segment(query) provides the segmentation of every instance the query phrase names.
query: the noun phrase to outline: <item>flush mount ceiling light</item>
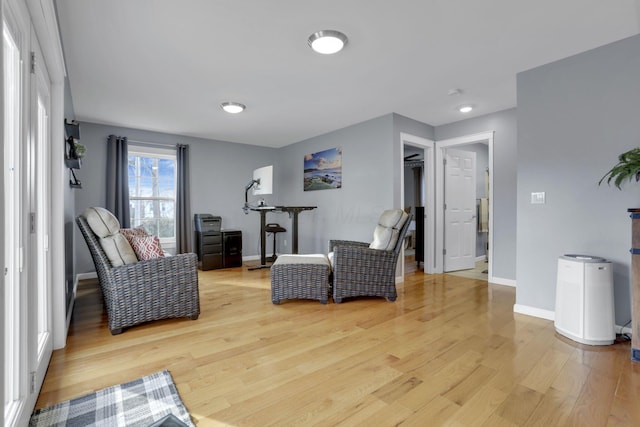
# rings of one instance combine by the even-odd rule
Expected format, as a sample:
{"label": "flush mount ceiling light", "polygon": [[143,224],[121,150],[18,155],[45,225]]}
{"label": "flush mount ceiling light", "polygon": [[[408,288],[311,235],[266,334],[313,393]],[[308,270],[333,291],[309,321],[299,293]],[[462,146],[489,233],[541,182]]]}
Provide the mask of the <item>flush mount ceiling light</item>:
{"label": "flush mount ceiling light", "polygon": [[234,102],[224,102],[221,104],[221,108],[228,113],[235,114],[243,112],[246,108],[246,106],[240,103]]}
{"label": "flush mount ceiling light", "polygon": [[323,54],[333,54],[339,52],[347,44],[348,40],[345,34],[335,30],[321,30],[310,35],[308,39],[308,44],[315,52]]}
{"label": "flush mount ceiling light", "polygon": [[474,107],[473,105],[464,105],[457,107],[457,110],[462,113],[468,113],[472,111]]}

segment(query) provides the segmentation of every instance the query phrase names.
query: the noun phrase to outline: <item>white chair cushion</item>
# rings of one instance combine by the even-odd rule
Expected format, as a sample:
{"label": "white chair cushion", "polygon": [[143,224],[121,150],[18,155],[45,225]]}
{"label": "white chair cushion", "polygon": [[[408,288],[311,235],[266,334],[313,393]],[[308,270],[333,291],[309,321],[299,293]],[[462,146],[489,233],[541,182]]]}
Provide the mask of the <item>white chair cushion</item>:
{"label": "white chair cushion", "polygon": [[374,231],[374,238],[369,246],[371,249],[384,250],[392,250],[396,245],[400,231],[408,218],[408,214],[399,208],[394,210],[388,210],[383,212]]}
{"label": "white chair cushion", "polygon": [[390,209],[392,210],[387,210],[382,213],[378,221],[378,224],[384,227],[393,228],[401,228],[408,215],[401,209]]}
{"label": "white chair cushion", "polygon": [[110,261],[113,267],[115,267],[126,264],[130,264],[138,262],[136,255],[126,238],[119,233],[99,239],[103,249]]}
{"label": "white chair cushion", "polygon": [[85,210],[83,215],[86,219],[89,226],[99,239],[101,246],[111,263],[113,267],[138,262],[138,259],[130,244],[124,235],[120,234],[120,224],[117,218],[108,210],[100,207],[90,207]]}
{"label": "white chair cushion", "polygon": [[100,207],[90,207],[85,210],[83,214],[92,230],[98,238],[102,238],[113,235],[118,233],[120,229],[120,224],[117,218],[108,210]]}

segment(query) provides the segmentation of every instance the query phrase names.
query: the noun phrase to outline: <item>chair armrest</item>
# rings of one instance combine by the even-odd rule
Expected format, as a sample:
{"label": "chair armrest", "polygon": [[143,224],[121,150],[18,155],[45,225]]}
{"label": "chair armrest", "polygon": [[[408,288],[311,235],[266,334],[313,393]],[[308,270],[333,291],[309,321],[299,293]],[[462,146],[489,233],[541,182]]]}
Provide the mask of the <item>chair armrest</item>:
{"label": "chair armrest", "polygon": [[152,283],[165,286],[173,281],[180,282],[188,278],[197,280],[197,255],[194,253],[182,254],[169,257],[162,257],[146,260],[111,268],[107,273],[110,278],[111,286],[118,287],[130,287],[145,283],[147,284]]}
{"label": "chair armrest", "polygon": [[337,265],[348,259],[350,263],[362,264],[364,263],[368,264],[384,262],[392,262],[395,256],[394,252],[390,250],[386,250],[372,249],[367,246],[341,245],[337,245],[334,249],[334,264]]}
{"label": "chair armrest", "polygon": [[335,247],[338,246],[343,246],[364,247],[369,247],[369,243],[361,242],[357,241],[341,240],[331,240],[330,239],[329,244],[328,252],[333,252]]}

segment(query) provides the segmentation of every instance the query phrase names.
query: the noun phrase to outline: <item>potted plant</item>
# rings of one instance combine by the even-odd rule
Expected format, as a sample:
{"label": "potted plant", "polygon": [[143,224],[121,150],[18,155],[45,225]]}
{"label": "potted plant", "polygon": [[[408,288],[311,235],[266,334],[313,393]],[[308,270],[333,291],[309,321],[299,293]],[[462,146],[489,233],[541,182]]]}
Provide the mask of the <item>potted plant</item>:
{"label": "potted plant", "polygon": [[614,184],[618,189],[622,189],[621,184],[626,180],[630,180],[635,179],[636,182],[640,181],[640,147],[638,147],[623,153],[618,156],[619,162],[608,172],[603,176],[599,182],[599,186],[604,180],[610,185],[613,179]]}

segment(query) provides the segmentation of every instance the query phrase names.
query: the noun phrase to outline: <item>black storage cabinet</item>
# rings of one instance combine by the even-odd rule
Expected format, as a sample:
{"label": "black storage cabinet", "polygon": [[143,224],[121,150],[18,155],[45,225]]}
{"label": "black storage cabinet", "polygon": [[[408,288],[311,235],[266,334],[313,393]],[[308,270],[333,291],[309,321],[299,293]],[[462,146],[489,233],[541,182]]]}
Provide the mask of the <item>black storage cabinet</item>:
{"label": "black storage cabinet", "polygon": [[201,270],[219,269],[223,266],[221,221],[221,217],[208,214],[194,214],[195,239],[196,249]]}
{"label": "black storage cabinet", "polygon": [[242,267],[242,232],[239,230],[222,230],[223,250],[223,268],[238,267]]}
{"label": "black storage cabinet", "polygon": [[202,271],[223,268],[222,232],[218,231],[216,232],[196,232],[196,245],[199,262]]}

